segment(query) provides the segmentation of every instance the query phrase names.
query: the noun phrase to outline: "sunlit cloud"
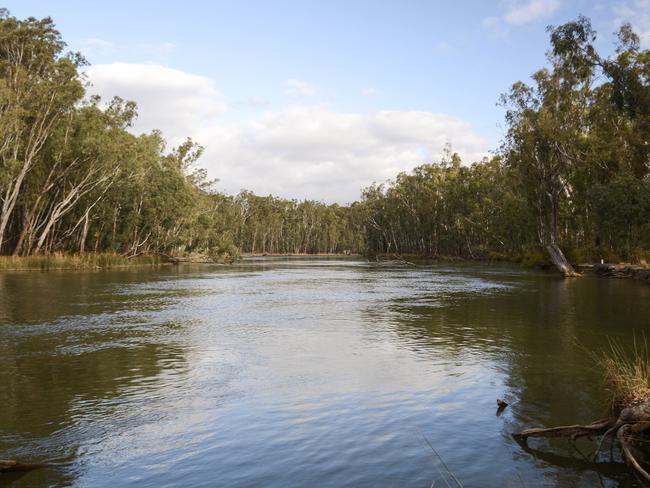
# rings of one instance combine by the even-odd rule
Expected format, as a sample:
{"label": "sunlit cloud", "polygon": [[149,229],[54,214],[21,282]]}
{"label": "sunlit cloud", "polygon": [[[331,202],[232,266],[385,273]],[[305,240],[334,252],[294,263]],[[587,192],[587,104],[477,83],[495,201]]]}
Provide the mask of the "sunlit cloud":
{"label": "sunlit cloud", "polygon": [[519,25],[526,24],[539,19],[547,17],[554,13],[560,6],[559,0],[529,0],[524,2],[518,1],[511,1],[507,3],[507,9],[503,18],[508,24]]}
{"label": "sunlit cloud", "polygon": [[488,143],[465,121],[446,114],[423,111],[375,111],[364,113],[339,111],[327,106],[315,104],[298,104],[272,111],[254,112],[246,122],[234,124],[226,124],[227,104],[211,79],[163,66],[117,63],[90,67],[87,74],[93,85],[92,92],[108,97],[118,95],[138,102],[140,116],[133,130],[137,132],[159,128],[174,144],[189,136],[206,146],[206,150],[201,162],[212,176],[220,179],[220,189],[232,193],[245,188],[260,194],[274,194],[286,197],[313,198],[331,202],[345,203],[359,199],[360,189],[375,181],[382,182],[421,163],[439,160],[447,141],[468,163],[487,155]]}

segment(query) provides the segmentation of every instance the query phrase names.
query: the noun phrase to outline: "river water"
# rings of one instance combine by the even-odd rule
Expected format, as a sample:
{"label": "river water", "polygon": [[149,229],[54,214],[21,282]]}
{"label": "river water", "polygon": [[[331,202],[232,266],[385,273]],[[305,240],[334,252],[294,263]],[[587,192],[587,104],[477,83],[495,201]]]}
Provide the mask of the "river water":
{"label": "river water", "polygon": [[[526,450],[508,435],[525,427],[589,422],[606,414],[606,398],[587,350],[607,348],[608,336],[629,344],[650,326],[650,287],[634,282],[588,277],[564,280],[554,275],[507,266],[441,264],[425,267],[378,266],[354,259],[262,259],[227,267],[197,266],[94,272],[0,273],[0,457],[55,463],[23,475],[0,475],[0,483],[18,487],[72,486],[93,487],[431,487],[456,486],[451,471],[465,487],[640,486],[614,451],[611,461],[608,446],[596,465],[582,457],[593,444],[530,440]],[[495,414],[497,397],[511,404],[500,417]]]}

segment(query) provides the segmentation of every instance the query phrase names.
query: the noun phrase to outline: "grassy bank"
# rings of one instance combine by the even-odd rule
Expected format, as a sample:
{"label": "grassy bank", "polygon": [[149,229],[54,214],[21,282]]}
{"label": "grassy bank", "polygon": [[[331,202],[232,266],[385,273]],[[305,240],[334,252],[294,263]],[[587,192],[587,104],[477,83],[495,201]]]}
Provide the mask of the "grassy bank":
{"label": "grassy bank", "polygon": [[68,269],[106,269],[120,267],[149,266],[166,264],[168,260],[156,255],[145,255],[134,257],[126,257],[118,254],[108,253],[88,253],[86,254],[56,254],[22,257],[0,256],[0,271],[19,270],[45,270]]}

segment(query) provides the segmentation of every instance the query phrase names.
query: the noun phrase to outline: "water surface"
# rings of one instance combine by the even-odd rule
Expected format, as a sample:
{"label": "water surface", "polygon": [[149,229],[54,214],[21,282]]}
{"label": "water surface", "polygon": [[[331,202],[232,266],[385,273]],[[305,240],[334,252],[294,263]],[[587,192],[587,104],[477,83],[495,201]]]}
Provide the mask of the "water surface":
{"label": "water surface", "polygon": [[[0,273],[0,458],[53,461],[58,464],[20,476],[0,475],[0,483],[18,487],[72,486],[203,487],[415,487],[446,486],[444,462],[466,487],[539,486],[639,486],[614,451],[611,463],[608,451],[595,466],[566,442],[529,441],[532,449],[524,450],[508,434],[526,427],[589,422],[607,413],[599,375],[584,349],[607,348],[607,336],[629,343],[650,325],[650,287],[632,282],[586,277],[570,280],[508,266],[439,265],[417,268],[378,266],[351,259],[257,259],[229,267],[210,266],[94,272]],[[501,416],[496,416],[496,398],[504,398],[511,404]],[[590,443],[577,445],[586,453]]]}

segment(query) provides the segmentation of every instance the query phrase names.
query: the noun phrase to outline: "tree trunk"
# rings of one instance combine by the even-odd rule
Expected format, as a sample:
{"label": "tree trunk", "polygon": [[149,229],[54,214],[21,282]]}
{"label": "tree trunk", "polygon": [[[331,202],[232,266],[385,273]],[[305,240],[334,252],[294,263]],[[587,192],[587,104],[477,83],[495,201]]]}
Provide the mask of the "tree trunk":
{"label": "tree trunk", "polygon": [[569,263],[559,247],[556,243],[552,243],[547,246],[547,250],[549,254],[551,260],[558,270],[566,277],[573,277],[580,276],[574,269],[572,265]]}
{"label": "tree trunk", "polygon": [[84,254],[85,250],[85,245],[88,233],[89,227],[89,212],[87,211],[84,218],[84,222],[80,238],[79,249],[80,254]]}
{"label": "tree trunk", "polygon": [[19,238],[12,254],[13,257],[19,256],[21,250],[26,236],[31,227],[31,223],[33,218],[33,214],[34,210],[32,210],[23,220],[23,225],[20,233]]}

